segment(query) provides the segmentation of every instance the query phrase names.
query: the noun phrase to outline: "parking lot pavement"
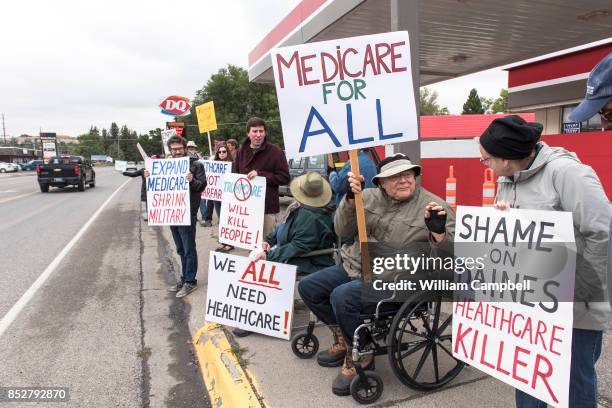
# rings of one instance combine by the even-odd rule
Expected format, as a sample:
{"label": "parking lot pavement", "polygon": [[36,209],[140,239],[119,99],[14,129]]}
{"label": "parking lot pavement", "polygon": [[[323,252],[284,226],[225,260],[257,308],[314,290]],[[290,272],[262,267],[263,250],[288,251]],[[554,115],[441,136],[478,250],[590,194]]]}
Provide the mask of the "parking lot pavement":
{"label": "parking lot pavement", "polygon": [[[226,333],[246,372],[253,384],[254,390],[262,399],[264,406],[273,407],[283,407],[287,406],[309,408],[322,406],[333,407],[353,407],[361,406],[350,397],[339,397],[332,394],[330,385],[338,372],[339,368],[326,368],[318,366],[315,359],[303,360],[295,356],[288,341],[256,334],[243,338],[234,338],[230,333],[232,328],[227,328]],[[397,379],[390,368],[387,355],[376,356],[376,371],[384,380],[384,393],[374,406],[379,407],[432,407],[447,406],[455,408],[496,407],[514,407],[514,389],[474,368],[467,367],[447,386],[435,392],[424,393],[410,389]],[[193,335],[206,324],[204,317],[209,252],[217,247],[216,233],[218,226],[215,219],[213,227],[204,228],[198,225],[197,236],[199,263],[198,289],[182,300],[190,305],[189,326]],[[600,407],[612,408],[612,338],[608,333],[604,341],[604,349],[598,365],[600,398]],[[308,321],[308,312],[298,304],[295,313],[293,334]],[[320,350],[327,348],[331,343],[331,333],[324,327],[316,327],[315,332],[320,342]],[[236,249],[231,254],[247,256],[249,251]],[[169,229],[163,228],[167,242],[172,242]],[[206,361],[206,365],[222,363]],[[288,200],[284,199],[282,203],[287,204]],[[174,262],[178,265],[176,256]]]}

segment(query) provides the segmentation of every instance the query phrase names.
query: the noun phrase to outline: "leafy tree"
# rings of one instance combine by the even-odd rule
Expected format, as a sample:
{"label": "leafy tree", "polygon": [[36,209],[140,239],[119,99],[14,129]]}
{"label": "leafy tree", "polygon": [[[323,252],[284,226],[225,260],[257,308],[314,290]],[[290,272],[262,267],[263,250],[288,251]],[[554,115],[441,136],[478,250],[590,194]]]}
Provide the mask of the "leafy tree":
{"label": "leafy tree", "polygon": [[217,73],[212,75],[205,85],[197,91],[189,115],[175,119],[186,123],[187,137],[202,147],[201,151],[208,151],[204,146],[208,146],[207,135],[199,135],[195,107],[205,102],[214,101],[218,130],[211,132],[211,139],[226,140],[230,138],[236,138],[241,144],[245,137],[245,128],[246,122],[250,117],[257,116],[267,121],[268,129],[268,139],[274,143],[282,146],[282,137],[279,113],[275,89],[273,85],[249,82],[247,70],[233,65],[227,65],[229,67],[220,69]]}
{"label": "leafy tree", "polygon": [[493,98],[481,97],[483,96],[479,97],[484,113],[489,114],[493,113],[491,109],[491,107],[494,101]]}
{"label": "leafy tree", "polygon": [[440,107],[440,106],[437,100],[439,94],[435,91],[432,91],[426,87],[422,87],[424,88],[420,88],[420,94],[419,115],[449,115],[448,107]]}
{"label": "leafy tree", "polygon": [[462,114],[481,114],[485,113],[485,109],[483,108],[481,100],[479,97],[476,89],[472,89],[469,94],[468,98],[464,104]]}
{"label": "leafy tree", "polygon": [[138,142],[149,156],[154,154],[159,155],[163,154],[163,150],[161,140],[161,129],[157,127],[157,129],[149,131],[149,134],[141,135],[138,138]]}
{"label": "leafy tree", "polygon": [[88,133],[78,136],[78,145],[71,147],[67,146],[64,142],[60,142],[58,147],[61,152],[73,153],[79,155],[90,158],[92,154],[103,154],[105,151],[104,146],[104,142],[98,130],[95,126],[92,126]]}
{"label": "leafy tree", "polygon": [[500,96],[492,102],[491,109],[492,113],[502,113],[507,111],[508,107],[508,90],[503,88],[500,92]]}

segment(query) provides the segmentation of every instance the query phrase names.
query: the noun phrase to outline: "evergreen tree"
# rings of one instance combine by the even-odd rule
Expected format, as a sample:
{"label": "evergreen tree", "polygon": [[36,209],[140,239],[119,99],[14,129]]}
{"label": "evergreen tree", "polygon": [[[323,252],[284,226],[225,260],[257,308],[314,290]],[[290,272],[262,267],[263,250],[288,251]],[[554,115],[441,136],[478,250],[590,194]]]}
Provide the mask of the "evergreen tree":
{"label": "evergreen tree", "polygon": [[463,106],[462,114],[481,114],[485,113],[485,109],[483,108],[481,100],[478,95],[477,91],[474,87],[470,92],[469,96]]}

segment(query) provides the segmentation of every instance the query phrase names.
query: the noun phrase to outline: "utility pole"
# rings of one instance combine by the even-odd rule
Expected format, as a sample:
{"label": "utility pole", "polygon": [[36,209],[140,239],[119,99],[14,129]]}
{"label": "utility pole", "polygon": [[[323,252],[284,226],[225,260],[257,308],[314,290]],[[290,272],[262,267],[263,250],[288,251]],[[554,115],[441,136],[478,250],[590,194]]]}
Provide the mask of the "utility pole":
{"label": "utility pole", "polygon": [[6,136],[5,127],[4,114],[2,114],[2,121],[3,135],[4,145],[6,145]]}

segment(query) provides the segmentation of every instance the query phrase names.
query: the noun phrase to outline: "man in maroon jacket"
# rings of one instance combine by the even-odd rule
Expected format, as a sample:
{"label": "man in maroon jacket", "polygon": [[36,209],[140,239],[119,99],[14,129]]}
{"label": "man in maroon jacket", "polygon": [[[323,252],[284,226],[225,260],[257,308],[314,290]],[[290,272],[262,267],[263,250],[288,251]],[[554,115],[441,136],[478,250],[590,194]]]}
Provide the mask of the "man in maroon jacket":
{"label": "man in maroon jacket", "polygon": [[279,186],[288,184],[290,180],[288,165],[284,152],[277,146],[266,141],[266,125],[264,120],[255,117],[248,120],[246,128],[248,139],[237,151],[232,168],[233,173],[246,174],[249,179],[258,176],[266,177],[265,214],[263,236],[267,235],[275,229],[280,211],[279,196]]}
{"label": "man in maroon jacket", "polygon": [[[266,141],[266,125],[264,120],[255,117],[248,120],[246,128],[248,138],[237,151],[232,168],[233,173],[246,174],[249,179],[258,176],[266,177],[265,211],[263,233],[264,237],[274,230],[278,221],[280,209],[278,186],[288,184],[290,180],[288,165],[284,152],[277,146]],[[235,328],[232,333],[240,338],[249,335],[250,331]]]}

